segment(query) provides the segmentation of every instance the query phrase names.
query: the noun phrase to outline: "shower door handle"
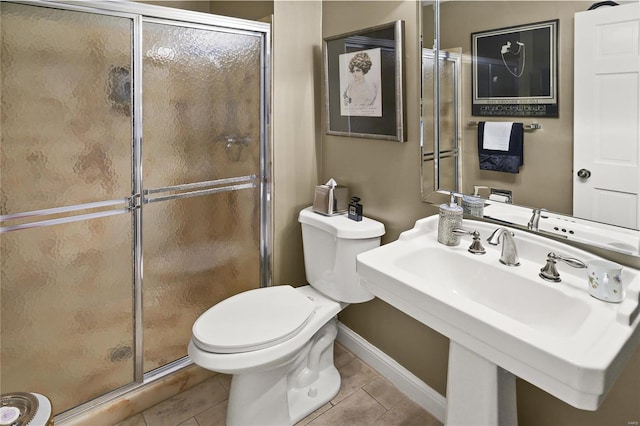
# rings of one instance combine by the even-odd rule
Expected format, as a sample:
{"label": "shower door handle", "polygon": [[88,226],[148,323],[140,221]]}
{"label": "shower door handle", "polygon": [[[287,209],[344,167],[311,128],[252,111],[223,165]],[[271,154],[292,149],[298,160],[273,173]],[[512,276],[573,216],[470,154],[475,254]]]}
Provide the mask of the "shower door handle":
{"label": "shower door handle", "polygon": [[[143,204],[158,202],[211,194],[242,189],[255,188],[258,184],[258,179],[256,175],[242,176],[195,183],[143,190]],[[169,194],[159,196],[153,195],[163,193]]]}
{"label": "shower door handle", "polygon": [[[93,219],[128,213],[130,213],[132,209],[130,198],[122,198],[110,200],[86,203],[75,205],[38,210],[4,215],[0,215],[0,233],[3,233],[39,227],[56,225]],[[11,224],[15,221],[20,221],[16,224]],[[92,212],[84,213],[88,210],[92,210]]]}

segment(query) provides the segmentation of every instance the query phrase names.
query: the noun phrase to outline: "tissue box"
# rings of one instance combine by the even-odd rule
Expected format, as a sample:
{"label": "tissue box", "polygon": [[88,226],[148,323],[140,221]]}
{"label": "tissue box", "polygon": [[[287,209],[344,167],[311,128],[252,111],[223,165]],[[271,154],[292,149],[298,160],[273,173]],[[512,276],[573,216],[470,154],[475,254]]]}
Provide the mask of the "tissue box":
{"label": "tissue box", "polygon": [[347,186],[337,185],[333,187],[326,185],[318,185],[315,189],[315,193],[313,207],[313,211],[328,216],[345,213],[348,209],[349,197],[349,191]]}

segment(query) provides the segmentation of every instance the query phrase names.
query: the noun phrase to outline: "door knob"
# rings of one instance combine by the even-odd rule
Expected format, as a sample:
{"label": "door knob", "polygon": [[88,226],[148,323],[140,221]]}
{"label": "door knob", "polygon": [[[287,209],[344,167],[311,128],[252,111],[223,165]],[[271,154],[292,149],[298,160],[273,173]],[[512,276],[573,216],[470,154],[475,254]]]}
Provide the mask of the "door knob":
{"label": "door knob", "polygon": [[590,177],[591,176],[591,172],[588,170],[583,168],[578,171],[577,174],[578,177],[586,179]]}

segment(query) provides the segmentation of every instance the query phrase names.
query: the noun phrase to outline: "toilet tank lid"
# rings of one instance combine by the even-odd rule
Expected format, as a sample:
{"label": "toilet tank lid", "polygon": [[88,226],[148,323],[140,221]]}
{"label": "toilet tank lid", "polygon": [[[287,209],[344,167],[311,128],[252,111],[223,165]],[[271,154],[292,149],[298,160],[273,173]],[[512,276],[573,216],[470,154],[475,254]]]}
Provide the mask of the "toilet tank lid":
{"label": "toilet tank lid", "polygon": [[299,214],[299,222],[305,224],[319,228],[330,233],[338,238],[351,239],[362,239],[378,237],[384,235],[385,231],[384,224],[375,220],[365,217],[360,221],[355,221],[348,218],[347,214],[343,214],[331,216],[327,216],[314,212],[311,206],[302,210]]}

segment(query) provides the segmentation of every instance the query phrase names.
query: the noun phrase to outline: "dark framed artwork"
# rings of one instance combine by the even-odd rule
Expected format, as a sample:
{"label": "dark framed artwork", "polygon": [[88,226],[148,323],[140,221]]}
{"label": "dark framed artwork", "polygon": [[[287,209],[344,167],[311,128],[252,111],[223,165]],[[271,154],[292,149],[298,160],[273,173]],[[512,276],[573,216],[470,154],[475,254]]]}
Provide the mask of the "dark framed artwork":
{"label": "dark framed artwork", "polygon": [[406,138],[404,130],[406,126],[405,108],[403,51],[404,41],[404,21],[396,21],[390,23],[324,39],[325,97],[327,134],[398,141],[403,142]]}
{"label": "dark framed artwork", "polygon": [[535,23],[474,33],[471,34],[472,56],[472,115],[479,116],[558,117],[558,20]]}

